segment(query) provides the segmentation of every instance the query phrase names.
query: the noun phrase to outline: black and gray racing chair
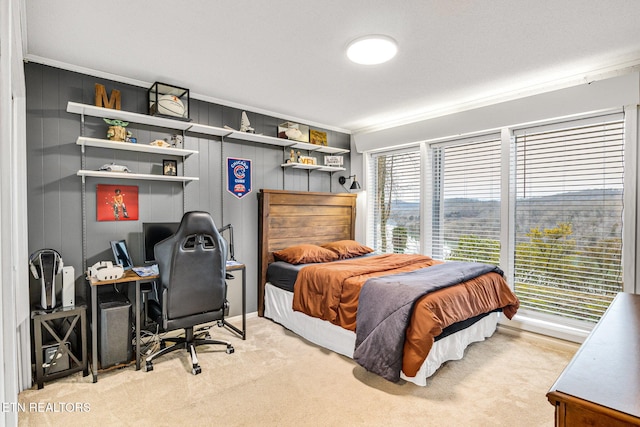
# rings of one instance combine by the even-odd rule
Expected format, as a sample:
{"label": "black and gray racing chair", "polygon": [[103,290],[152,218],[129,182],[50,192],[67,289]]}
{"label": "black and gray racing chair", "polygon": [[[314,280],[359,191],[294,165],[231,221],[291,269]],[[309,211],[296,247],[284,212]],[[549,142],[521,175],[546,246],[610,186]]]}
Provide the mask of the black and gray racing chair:
{"label": "black and gray racing chair", "polygon": [[153,360],[160,356],[179,349],[190,351],[193,375],[202,372],[198,362],[195,347],[204,344],[225,345],[227,354],[233,353],[234,349],[230,343],[211,339],[206,331],[207,339],[198,337],[194,330],[195,326],[215,321],[222,325],[227,304],[225,279],[227,251],[226,243],[218,231],[209,213],[195,211],[185,213],[178,229],[174,235],[156,244],[154,248],[155,258],[159,268],[160,279],[159,300],[152,310],[160,317],[157,322],[164,331],[185,329],[185,337],[164,338],[161,347],[167,342],[174,342],[173,346],[165,347],[146,358],[146,371],[153,371]]}

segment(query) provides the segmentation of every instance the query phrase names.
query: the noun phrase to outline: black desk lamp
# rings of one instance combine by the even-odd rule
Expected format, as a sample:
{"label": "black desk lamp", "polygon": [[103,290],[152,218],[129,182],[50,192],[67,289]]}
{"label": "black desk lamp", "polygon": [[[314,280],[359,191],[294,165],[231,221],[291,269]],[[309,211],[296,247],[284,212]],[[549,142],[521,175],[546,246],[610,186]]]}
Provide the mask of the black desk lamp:
{"label": "black desk lamp", "polygon": [[229,247],[229,255],[231,260],[236,261],[235,259],[234,250],[234,245],[233,228],[232,224],[228,224],[217,230],[221,235],[224,231],[228,230],[229,232],[229,237],[228,241]]}

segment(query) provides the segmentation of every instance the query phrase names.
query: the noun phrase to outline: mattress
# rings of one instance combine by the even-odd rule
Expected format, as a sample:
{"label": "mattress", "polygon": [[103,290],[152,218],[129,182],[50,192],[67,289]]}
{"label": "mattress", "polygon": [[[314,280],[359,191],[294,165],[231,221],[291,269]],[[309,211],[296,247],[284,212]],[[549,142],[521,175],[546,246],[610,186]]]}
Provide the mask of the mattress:
{"label": "mattress", "polygon": [[[267,283],[265,289],[265,316],[310,341],[325,348],[353,359],[356,336],[355,332],[342,328],[327,321],[312,317],[292,310],[293,292]],[[426,386],[426,380],[446,361],[462,359],[466,346],[472,343],[482,341],[492,335],[496,329],[499,316],[499,312],[493,312],[483,317],[475,318],[472,325],[451,325],[458,330],[451,329],[448,335],[444,334],[434,344],[425,361],[415,377],[408,377],[401,373],[401,378],[420,386]]]}
{"label": "mattress", "polygon": [[[267,269],[266,281],[273,285],[290,292],[293,292],[295,282],[299,271],[306,266],[315,264],[292,264],[282,261],[276,261],[271,263],[270,263]],[[359,257],[349,258],[352,259],[363,258],[375,255],[376,254],[369,254]],[[341,261],[333,261],[337,263]]]}
{"label": "mattress", "polygon": [[268,265],[266,278],[268,282],[277,287],[290,292],[293,292],[294,286],[298,273],[301,269],[310,264],[300,264],[296,265],[281,261],[276,261]]}

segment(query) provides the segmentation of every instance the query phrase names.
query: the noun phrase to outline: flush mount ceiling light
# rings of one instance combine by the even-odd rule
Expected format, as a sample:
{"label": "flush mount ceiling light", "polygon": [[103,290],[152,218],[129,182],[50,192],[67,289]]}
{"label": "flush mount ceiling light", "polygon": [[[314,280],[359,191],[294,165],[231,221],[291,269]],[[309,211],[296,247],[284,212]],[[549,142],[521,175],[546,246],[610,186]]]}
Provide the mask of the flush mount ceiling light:
{"label": "flush mount ceiling light", "polygon": [[366,65],[371,65],[380,64],[388,61],[396,55],[397,51],[397,45],[394,39],[390,37],[382,35],[370,35],[353,40],[347,47],[347,55],[350,60],[356,63]]}

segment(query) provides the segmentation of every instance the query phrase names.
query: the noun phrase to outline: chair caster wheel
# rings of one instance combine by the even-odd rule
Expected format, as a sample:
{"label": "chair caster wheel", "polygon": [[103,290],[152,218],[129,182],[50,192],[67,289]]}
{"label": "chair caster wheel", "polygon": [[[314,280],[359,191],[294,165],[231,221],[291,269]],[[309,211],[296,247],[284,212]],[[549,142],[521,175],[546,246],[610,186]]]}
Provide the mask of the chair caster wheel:
{"label": "chair caster wheel", "polygon": [[217,321],[217,325],[218,327],[222,327],[224,326],[224,322],[219,320]]}
{"label": "chair caster wheel", "polygon": [[192,373],[195,375],[197,375],[201,373],[201,367],[199,366],[195,367],[192,368]]}
{"label": "chair caster wheel", "polygon": [[228,354],[230,354],[234,353],[235,350],[234,349],[232,346],[228,346],[226,350],[227,355]]}
{"label": "chair caster wheel", "polygon": [[147,362],[145,367],[145,371],[148,372],[153,371],[153,366],[151,362]]}

